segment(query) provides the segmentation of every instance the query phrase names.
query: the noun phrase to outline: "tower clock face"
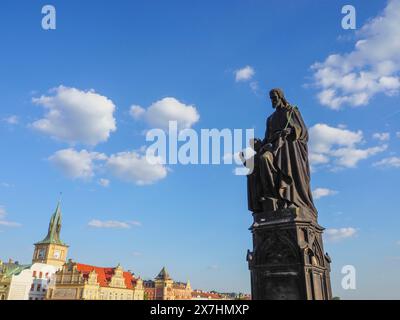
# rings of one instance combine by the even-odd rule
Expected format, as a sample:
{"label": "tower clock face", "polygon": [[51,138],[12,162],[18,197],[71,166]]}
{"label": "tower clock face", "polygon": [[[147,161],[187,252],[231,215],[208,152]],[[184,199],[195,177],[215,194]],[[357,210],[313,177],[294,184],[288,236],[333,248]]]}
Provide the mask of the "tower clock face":
{"label": "tower clock face", "polygon": [[53,256],[55,259],[59,259],[61,257],[61,253],[60,250],[55,250]]}

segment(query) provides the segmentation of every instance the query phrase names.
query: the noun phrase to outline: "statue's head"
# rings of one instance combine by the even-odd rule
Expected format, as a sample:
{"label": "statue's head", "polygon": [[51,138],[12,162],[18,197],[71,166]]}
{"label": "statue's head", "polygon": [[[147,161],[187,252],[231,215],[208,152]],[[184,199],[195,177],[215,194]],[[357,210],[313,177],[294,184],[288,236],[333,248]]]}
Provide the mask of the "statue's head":
{"label": "statue's head", "polygon": [[270,91],[269,95],[272,103],[272,106],[275,110],[275,108],[284,107],[288,105],[288,103],[285,98],[282,90],[278,88],[275,88]]}

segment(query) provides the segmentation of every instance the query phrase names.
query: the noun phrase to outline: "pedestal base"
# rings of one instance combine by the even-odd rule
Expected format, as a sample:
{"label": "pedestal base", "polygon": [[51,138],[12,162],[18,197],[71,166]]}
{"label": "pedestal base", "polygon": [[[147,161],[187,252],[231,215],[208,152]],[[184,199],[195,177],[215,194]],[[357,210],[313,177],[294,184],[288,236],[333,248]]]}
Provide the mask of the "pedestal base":
{"label": "pedestal base", "polygon": [[324,229],[318,225],[315,214],[301,208],[291,208],[269,212],[253,213],[254,222],[250,229],[253,235],[253,252],[248,252],[247,258],[251,275],[252,300],[328,300],[332,298],[330,279],[330,257],[323,250],[322,233]]}

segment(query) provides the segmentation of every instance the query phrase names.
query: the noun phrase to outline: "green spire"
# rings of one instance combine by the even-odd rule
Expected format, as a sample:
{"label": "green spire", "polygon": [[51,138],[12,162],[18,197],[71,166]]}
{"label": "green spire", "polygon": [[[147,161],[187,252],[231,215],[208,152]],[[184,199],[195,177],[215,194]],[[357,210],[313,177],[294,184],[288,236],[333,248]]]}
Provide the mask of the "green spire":
{"label": "green spire", "polygon": [[61,212],[61,203],[59,200],[55,211],[50,220],[47,236],[41,241],[35,244],[55,244],[66,245],[61,241],[60,237],[61,225],[62,221]]}

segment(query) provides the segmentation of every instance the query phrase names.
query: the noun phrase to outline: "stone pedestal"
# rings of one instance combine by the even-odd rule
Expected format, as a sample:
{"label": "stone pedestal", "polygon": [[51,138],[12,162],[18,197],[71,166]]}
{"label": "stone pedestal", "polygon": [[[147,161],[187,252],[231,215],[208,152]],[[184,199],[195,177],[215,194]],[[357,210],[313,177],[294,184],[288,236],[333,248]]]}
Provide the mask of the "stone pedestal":
{"label": "stone pedestal", "polygon": [[254,222],[250,228],[253,235],[253,251],[248,251],[247,258],[251,275],[252,300],[330,300],[332,297],[330,279],[330,257],[324,253],[322,237],[323,228],[317,222],[317,218],[314,213],[302,208],[291,208],[268,212],[253,213]]}

